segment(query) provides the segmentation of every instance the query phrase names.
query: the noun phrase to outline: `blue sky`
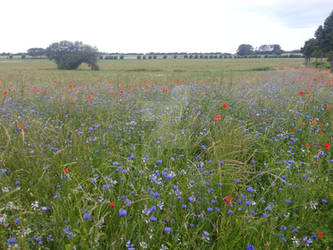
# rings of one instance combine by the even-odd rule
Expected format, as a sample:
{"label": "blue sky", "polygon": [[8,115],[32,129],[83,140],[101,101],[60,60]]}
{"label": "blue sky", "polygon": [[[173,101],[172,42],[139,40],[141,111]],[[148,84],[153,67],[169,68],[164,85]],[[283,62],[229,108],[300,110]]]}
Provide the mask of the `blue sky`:
{"label": "blue sky", "polygon": [[2,0],[0,4],[1,13],[0,18],[1,27],[0,52],[23,52],[32,47],[46,47],[53,42],[62,40],[79,41],[95,46],[101,51],[110,52],[227,52],[235,53],[240,43],[248,43],[256,47],[265,44],[280,44],[283,50],[299,49],[307,39],[313,37],[315,31],[325,20],[333,9],[332,0],[234,0],[230,1],[218,0],[125,0],[96,0],[92,1],[78,0],[59,0],[55,1],[47,0]]}

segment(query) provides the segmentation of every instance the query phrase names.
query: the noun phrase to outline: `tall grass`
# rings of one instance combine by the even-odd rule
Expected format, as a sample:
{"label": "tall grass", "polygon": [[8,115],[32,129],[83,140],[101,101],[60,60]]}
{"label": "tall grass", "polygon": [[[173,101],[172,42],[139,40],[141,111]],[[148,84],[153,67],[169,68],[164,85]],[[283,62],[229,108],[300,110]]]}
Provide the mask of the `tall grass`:
{"label": "tall grass", "polygon": [[[250,249],[254,248],[283,249],[309,248],[322,249],[332,247],[332,150],[333,114],[332,81],[306,73],[292,72],[251,72],[252,65],[247,75],[232,75],[232,79],[210,77],[209,71],[204,73],[207,79],[187,74],[187,78],[163,81],[158,77],[136,76],[147,71],[134,71],[126,81],[107,72],[89,72],[23,71],[19,74],[12,74],[8,68],[1,70],[0,97],[0,184],[2,192],[0,198],[0,248],[43,249],[185,249]],[[182,65],[187,73],[193,66]]]}

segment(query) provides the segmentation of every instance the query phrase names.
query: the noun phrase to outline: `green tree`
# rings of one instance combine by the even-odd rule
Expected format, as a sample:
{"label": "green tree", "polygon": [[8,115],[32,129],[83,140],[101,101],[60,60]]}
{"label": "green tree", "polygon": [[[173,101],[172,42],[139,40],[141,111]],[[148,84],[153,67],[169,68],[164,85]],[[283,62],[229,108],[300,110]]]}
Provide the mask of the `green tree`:
{"label": "green tree", "polygon": [[331,65],[331,71],[333,74],[333,10],[330,15],[325,21],[323,27],[321,24],[315,33],[315,36],[318,42],[318,44],[319,48],[328,59]]}
{"label": "green tree", "polygon": [[31,48],[27,50],[27,54],[32,57],[39,57],[45,55],[46,52],[45,49],[41,48]]}
{"label": "green tree", "polygon": [[281,48],[282,47],[278,44],[274,44],[273,47],[273,53],[279,55],[281,55],[283,51]]}
{"label": "green tree", "polygon": [[305,63],[308,67],[311,59],[314,55],[319,49],[318,42],[316,39],[312,38],[305,42],[304,47],[301,48],[301,53],[304,55],[305,59]]}
{"label": "green tree", "polygon": [[57,65],[58,69],[69,69],[67,70],[77,69],[81,63],[87,63],[91,70],[98,70],[99,68],[97,64],[98,52],[97,48],[94,48],[89,45],[86,45],[81,42],[60,41],[62,42],[57,42],[50,45],[46,50],[46,55],[50,60],[54,60]]}
{"label": "green tree", "polygon": [[254,49],[253,49],[252,45],[248,44],[243,44],[239,45],[239,46],[237,50],[237,54],[241,56],[250,55],[254,53]]}

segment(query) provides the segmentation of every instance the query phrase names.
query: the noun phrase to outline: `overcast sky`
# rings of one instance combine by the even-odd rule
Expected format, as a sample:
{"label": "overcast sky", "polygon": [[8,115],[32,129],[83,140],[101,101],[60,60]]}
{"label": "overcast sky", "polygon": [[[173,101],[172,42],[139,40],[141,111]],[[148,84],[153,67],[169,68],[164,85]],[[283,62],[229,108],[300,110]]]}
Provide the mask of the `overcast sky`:
{"label": "overcast sky", "polygon": [[32,47],[41,47],[45,48],[51,43],[63,40],[80,41],[97,47],[99,51],[110,52],[235,52],[241,43],[248,43],[255,47],[265,44],[280,44],[283,50],[299,49],[307,39],[313,37],[315,31],[325,20],[333,9],[333,0],[186,0],[51,0],[0,0],[0,52],[23,52]]}

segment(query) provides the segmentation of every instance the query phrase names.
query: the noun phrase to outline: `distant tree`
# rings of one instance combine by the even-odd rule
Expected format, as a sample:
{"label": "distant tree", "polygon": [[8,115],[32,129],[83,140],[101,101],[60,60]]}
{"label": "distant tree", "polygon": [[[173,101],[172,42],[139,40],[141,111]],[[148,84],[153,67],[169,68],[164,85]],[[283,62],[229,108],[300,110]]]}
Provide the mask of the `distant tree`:
{"label": "distant tree", "polygon": [[277,54],[278,55],[282,54],[283,51],[282,50],[280,45],[278,44],[274,44],[273,47],[273,53]]}
{"label": "distant tree", "polygon": [[237,54],[241,56],[250,55],[254,53],[254,49],[253,49],[252,45],[248,44],[243,44],[239,45],[239,46],[237,50]]}
{"label": "distant tree", "polygon": [[323,27],[321,24],[319,27],[316,31],[315,34],[316,40],[317,38],[319,48],[322,53],[327,57],[331,65],[331,71],[333,74],[333,10],[330,15],[325,21]]}
{"label": "distant tree", "polygon": [[13,55],[9,55],[8,59],[9,57],[9,59],[13,59]]}
{"label": "distant tree", "polygon": [[137,59],[140,60],[141,58],[140,54],[139,56],[138,54]]}
{"label": "distant tree", "polygon": [[163,59],[167,59],[167,55],[163,55]]}
{"label": "distant tree", "polygon": [[155,55],[153,55],[153,59],[157,59],[157,56]]}
{"label": "distant tree", "polygon": [[87,63],[89,67],[93,70],[98,70],[99,68],[97,64],[98,53],[97,49],[79,42],[61,41],[62,42],[57,42],[50,45],[46,50],[46,54],[49,59],[55,61],[57,65],[58,69],[69,69],[67,70],[76,69],[79,67],[81,63]]}
{"label": "distant tree", "polygon": [[173,58],[176,59],[177,59],[177,55],[174,55]]}
{"label": "distant tree", "polygon": [[187,53],[185,56],[184,54],[184,58],[187,59],[188,57]]}
{"label": "distant tree", "polygon": [[316,39],[312,38],[305,42],[304,47],[301,48],[301,52],[304,56],[305,58],[305,63],[308,67],[311,59],[314,55],[319,50],[318,41]]}
{"label": "distant tree", "polygon": [[31,48],[27,50],[27,54],[32,57],[40,57],[44,55],[45,55],[46,51],[44,48]]}
{"label": "distant tree", "polygon": [[122,55],[118,58],[121,60],[125,59],[124,58],[124,55]]}

